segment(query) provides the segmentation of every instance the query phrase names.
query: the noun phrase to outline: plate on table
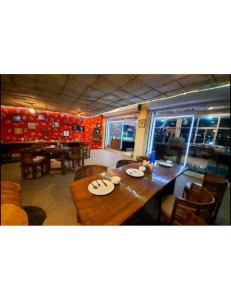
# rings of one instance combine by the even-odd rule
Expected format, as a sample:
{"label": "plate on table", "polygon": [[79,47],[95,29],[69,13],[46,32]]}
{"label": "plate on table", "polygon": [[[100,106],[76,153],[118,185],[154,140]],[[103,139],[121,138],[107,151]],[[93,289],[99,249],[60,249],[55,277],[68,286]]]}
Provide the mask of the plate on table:
{"label": "plate on table", "polygon": [[159,163],[159,165],[167,167],[172,167],[173,165],[173,164],[168,162],[162,161],[157,162]]}
{"label": "plate on table", "polygon": [[106,195],[110,193],[114,190],[114,185],[111,181],[104,179],[97,179],[99,180],[92,181],[88,186],[88,191],[93,194],[96,195]]}
{"label": "plate on table", "polygon": [[128,168],[127,170],[126,168],[126,173],[131,176],[134,177],[142,177],[144,176],[144,172],[138,169],[132,168]]}

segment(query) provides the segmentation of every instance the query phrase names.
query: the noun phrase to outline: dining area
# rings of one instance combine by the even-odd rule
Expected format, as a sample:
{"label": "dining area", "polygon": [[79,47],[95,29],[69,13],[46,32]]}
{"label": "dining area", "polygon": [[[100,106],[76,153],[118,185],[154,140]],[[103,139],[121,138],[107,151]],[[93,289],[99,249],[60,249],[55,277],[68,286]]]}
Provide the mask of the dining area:
{"label": "dining area", "polygon": [[[229,167],[226,162],[230,156],[230,148],[228,131],[230,127],[230,116],[227,112],[229,105],[229,84],[227,76],[214,75],[217,80],[216,88],[208,75],[170,75],[166,77],[162,75],[110,75],[38,75],[36,83],[34,77],[29,75],[2,76],[3,90],[3,103],[1,107],[1,207],[2,225],[43,225],[118,226],[227,225],[230,221],[230,184]],[[172,81],[178,86],[190,89],[188,94],[183,96],[172,91],[172,98],[159,97],[142,101],[142,95],[155,92],[149,83],[158,85],[161,91],[163,85],[172,86]],[[19,86],[33,85],[30,91],[36,99],[33,103],[13,102],[15,92],[19,93]],[[214,155],[207,159],[201,149],[199,154],[194,152],[201,148],[206,149],[221,149],[226,156]],[[140,85],[143,90],[135,103],[122,99],[126,89],[128,98],[139,92]],[[43,87],[43,82],[48,82],[53,101],[45,96],[48,90],[44,89],[43,97],[39,98],[39,92]],[[77,89],[87,91],[73,106]],[[57,97],[64,101],[58,105],[50,107]],[[22,100],[27,96],[27,90],[21,93]],[[211,88],[203,88],[202,82],[206,82]],[[18,83],[15,87],[11,85],[12,78]],[[69,98],[64,95],[66,90],[70,93]],[[189,106],[181,103],[188,99]],[[63,95],[58,93],[59,88],[63,89]],[[118,92],[116,98],[111,88]],[[223,106],[216,100],[223,99]],[[211,168],[210,164],[216,164],[216,168]],[[124,87],[122,81],[126,82]]]}

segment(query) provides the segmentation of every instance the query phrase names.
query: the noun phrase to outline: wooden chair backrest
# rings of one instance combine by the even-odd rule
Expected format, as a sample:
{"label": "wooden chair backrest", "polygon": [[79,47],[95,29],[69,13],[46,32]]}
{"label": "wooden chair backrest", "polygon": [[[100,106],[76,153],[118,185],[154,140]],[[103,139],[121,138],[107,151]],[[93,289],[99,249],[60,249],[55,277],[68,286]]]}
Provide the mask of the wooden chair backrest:
{"label": "wooden chair backrest", "polygon": [[213,174],[206,172],[204,176],[204,178],[202,186],[205,188],[214,196],[215,200],[214,220],[215,221],[217,214],[223,198],[228,184],[228,180],[224,177],[223,177]]}
{"label": "wooden chair backrest", "polygon": [[74,180],[78,180],[87,177],[107,171],[107,167],[106,166],[96,165],[89,165],[87,166],[81,167],[75,171],[75,172]]}
{"label": "wooden chair backrest", "polygon": [[188,213],[194,214],[204,220],[207,224],[211,224],[213,219],[213,214],[215,206],[215,199],[213,195],[206,189],[197,185],[192,183],[187,195],[187,199],[176,197],[171,218],[171,223],[175,225],[182,225],[187,224],[188,220]]}
{"label": "wooden chair backrest", "polygon": [[116,168],[118,168],[128,164],[134,163],[137,161],[131,160],[120,160],[116,162]]}
{"label": "wooden chair backrest", "polygon": [[21,161],[22,165],[32,165],[33,163],[33,161],[34,153],[32,149],[25,149],[21,151]]}
{"label": "wooden chair backrest", "polygon": [[148,161],[150,161],[150,156],[137,156],[136,159],[138,162],[141,162],[145,160]]}

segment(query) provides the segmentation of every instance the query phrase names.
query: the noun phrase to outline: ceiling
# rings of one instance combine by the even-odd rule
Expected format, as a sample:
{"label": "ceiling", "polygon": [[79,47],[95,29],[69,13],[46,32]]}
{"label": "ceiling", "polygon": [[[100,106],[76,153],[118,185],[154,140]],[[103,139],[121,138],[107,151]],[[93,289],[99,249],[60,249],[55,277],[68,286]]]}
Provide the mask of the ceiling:
{"label": "ceiling", "polygon": [[[159,99],[184,93],[195,90],[214,87],[230,83],[229,75],[191,75],[187,74],[183,75],[156,75],[158,74],[138,75],[115,74],[111,75],[1,75],[1,101],[3,105],[7,105],[27,107],[32,107],[36,109],[54,111],[59,111],[82,115],[83,116],[92,116],[116,109],[121,107]],[[174,97],[170,102],[174,103]]]}

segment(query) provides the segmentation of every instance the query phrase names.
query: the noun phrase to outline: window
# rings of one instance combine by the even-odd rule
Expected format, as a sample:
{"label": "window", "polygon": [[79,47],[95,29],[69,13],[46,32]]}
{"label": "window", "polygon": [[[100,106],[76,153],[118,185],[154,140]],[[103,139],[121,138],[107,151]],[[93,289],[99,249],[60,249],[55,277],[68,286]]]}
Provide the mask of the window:
{"label": "window", "polygon": [[198,127],[216,127],[218,123],[218,118],[207,116],[209,117],[206,117],[200,118]]}
{"label": "window", "polygon": [[205,131],[207,130],[203,129],[198,129],[196,136],[196,137],[195,143],[203,143],[205,134]]}
{"label": "window", "polygon": [[216,131],[216,130],[211,129],[207,129],[206,131],[204,143],[207,144],[213,144],[214,142],[214,138]]}
{"label": "window", "polygon": [[221,118],[220,121],[219,127],[230,128],[230,118],[226,117],[227,118]]}
{"label": "window", "polygon": [[230,129],[219,129],[217,135],[216,140],[216,144],[219,145],[226,147],[230,147]]}

